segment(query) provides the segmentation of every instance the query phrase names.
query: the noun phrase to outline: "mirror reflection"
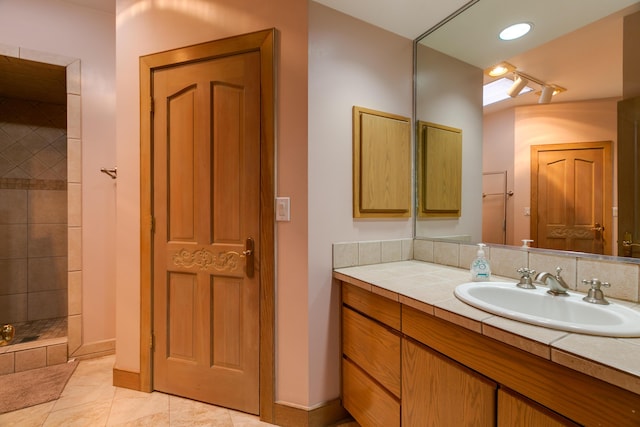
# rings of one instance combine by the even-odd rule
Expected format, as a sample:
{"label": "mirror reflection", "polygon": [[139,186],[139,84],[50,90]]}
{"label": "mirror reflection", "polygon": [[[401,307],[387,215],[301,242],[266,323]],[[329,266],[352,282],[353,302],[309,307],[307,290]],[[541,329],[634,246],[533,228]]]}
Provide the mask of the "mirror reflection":
{"label": "mirror reflection", "polygon": [[[471,2],[439,26],[426,32],[415,44],[415,119],[460,129],[462,133],[462,207],[460,216],[453,218],[426,218],[416,215],[416,236],[521,246],[524,242],[535,247],[623,256],[622,241],[640,242],[640,224],[635,225],[633,205],[640,206],[640,198],[633,189],[621,195],[638,181],[633,152],[622,157],[631,164],[620,168],[622,185],[618,185],[618,153],[624,153],[622,138],[633,138],[638,121],[636,97],[640,96],[640,53],[632,41],[640,37],[640,2],[633,0],[539,2],[483,0]],[[501,40],[498,34],[510,24],[527,23],[531,31],[516,40]],[[503,75],[491,75],[490,70],[500,63],[504,69]],[[422,159],[416,156],[418,171]]]}

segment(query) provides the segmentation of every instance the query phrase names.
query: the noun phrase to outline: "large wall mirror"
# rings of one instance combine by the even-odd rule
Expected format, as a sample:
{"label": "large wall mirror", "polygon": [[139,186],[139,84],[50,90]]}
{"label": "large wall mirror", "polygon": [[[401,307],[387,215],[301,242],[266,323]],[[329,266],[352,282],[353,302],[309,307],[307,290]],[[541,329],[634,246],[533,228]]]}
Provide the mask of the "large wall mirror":
{"label": "large wall mirror", "polygon": [[[462,135],[462,206],[459,218],[424,218],[416,215],[415,238],[423,237],[521,246],[523,240],[533,240],[534,247],[622,256],[619,233],[628,232],[630,241],[640,241],[640,225],[623,218],[618,194],[631,185],[626,180],[618,185],[619,119],[618,109],[627,101],[637,111],[640,102],[634,101],[640,94],[640,52],[635,41],[640,37],[640,3],[636,0],[569,0],[564,1],[478,0],[470,2],[440,24],[424,33],[415,43],[415,120],[461,129]],[[499,31],[515,23],[530,23],[530,31],[518,39],[500,40]],[[489,69],[501,63],[507,72],[500,76],[489,76]],[[630,183],[640,174],[634,166],[630,166]],[[637,130],[639,114],[632,111],[630,120]]]}

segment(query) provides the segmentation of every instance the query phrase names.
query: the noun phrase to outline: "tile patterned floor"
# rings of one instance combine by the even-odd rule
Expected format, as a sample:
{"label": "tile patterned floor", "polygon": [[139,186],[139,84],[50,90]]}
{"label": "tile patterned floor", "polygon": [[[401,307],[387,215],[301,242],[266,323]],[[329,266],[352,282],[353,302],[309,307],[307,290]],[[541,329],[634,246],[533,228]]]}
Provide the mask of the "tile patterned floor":
{"label": "tile patterned floor", "polygon": [[[190,427],[203,426],[228,427],[267,427],[272,425],[261,421],[255,416],[157,392],[145,393],[112,386],[112,371],[115,355],[81,361],[58,400],[0,415],[0,427],[50,427],[54,426],[75,427],[114,426]],[[346,423],[339,427],[357,427],[356,423]]]}

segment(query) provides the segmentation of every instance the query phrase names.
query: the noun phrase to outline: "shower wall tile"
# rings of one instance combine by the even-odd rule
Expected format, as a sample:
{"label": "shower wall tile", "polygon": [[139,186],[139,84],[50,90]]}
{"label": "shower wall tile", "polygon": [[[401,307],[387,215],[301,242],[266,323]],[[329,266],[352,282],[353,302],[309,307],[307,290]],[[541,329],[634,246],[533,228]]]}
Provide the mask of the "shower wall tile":
{"label": "shower wall tile", "polygon": [[68,315],[77,315],[82,313],[82,271],[72,271],[68,273]]}
{"label": "shower wall tile", "polygon": [[76,60],[68,65],[66,69],[66,79],[67,93],[70,93],[80,95],[81,93],[81,65],[80,60]]}
{"label": "shower wall tile", "polygon": [[82,269],[82,229],[78,227],[70,227],[68,230],[68,271],[77,271]]}
{"label": "shower wall tile", "polygon": [[23,224],[27,222],[27,190],[5,189],[0,189],[0,215],[0,224]]}
{"label": "shower wall tile", "polygon": [[71,227],[78,227],[82,225],[82,210],[81,201],[82,197],[81,192],[81,184],[69,183],[67,191],[67,215],[68,225]]}
{"label": "shower wall tile", "polygon": [[24,322],[28,320],[27,299],[27,293],[22,294],[6,295],[0,297],[0,306],[3,310],[0,310],[0,323],[13,323]]}
{"label": "shower wall tile", "polygon": [[29,257],[67,256],[67,228],[66,224],[29,224],[28,253]]}
{"label": "shower wall tile", "polygon": [[76,138],[67,138],[67,153],[68,161],[67,178],[68,182],[73,183],[81,183],[81,174],[82,170],[81,165],[81,140]]}
{"label": "shower wall tile", "polygon": [[31,224],[67,224],[67,191],[63,190],[30,190],[28,200],[28,222]]}
{"label": "shower wall tile", "polygon": [[0,242],[3,242],[0,246],[0,259],[6,259],[27,258],[27,224],[12,224],[6,225],[0,224]]}
{"label": "shower wall tile", "polygon": [[67,94],[67,107],[68,113],[67,117],[69,117],[67,124],[67,134],[69,138],[81,138],[81,96],[71,94]]}
{"label": "shower wall tile", "polygon": [[49,319],[52,318],[65,317],[67,314],[67,290],[56,290],[54,291],[30,292],[28,295],[28,316],[29,320]]}
{"label": "shower wall tile", "polygon": [[25,293],[28,291],[27,280],[28,264],[27,259],[24,258],[20,259],[4,259],[0,260],[0,295],[5,295]]}
{"label": "shower wall tile", "polygon": [[67,289],[67,276],[68,272],[67,263],[67,257],[44,257],[42,258],[30,258],[28,262],[28,292],[34,292],[52,290]]}

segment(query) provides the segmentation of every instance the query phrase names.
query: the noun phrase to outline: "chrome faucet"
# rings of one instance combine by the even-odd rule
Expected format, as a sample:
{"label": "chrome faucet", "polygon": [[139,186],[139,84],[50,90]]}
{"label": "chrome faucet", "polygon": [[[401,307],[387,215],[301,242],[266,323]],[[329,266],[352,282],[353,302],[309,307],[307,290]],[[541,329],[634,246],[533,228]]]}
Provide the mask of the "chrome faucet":
{"label": "chrome faucet", "polygon": [[555,275],[547,272],[541,272],[536,275],[535,281],[545,285],[549,286],[549,290],[546,292],[555,296],[568,296],[567,290],[570,288],[560,275],[562,268],[557,266]]}

